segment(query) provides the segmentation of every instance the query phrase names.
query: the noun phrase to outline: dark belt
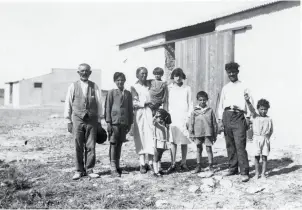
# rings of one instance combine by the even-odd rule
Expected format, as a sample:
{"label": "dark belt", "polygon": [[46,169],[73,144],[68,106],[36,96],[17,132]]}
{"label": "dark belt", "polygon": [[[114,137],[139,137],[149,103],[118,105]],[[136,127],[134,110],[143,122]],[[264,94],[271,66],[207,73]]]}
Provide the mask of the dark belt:
{"label": "dark belt", "polygon": [[231,111],[235,112],[246,113],[242,110],[234,108],[231,108],[230,106],[228,107],[227,107],[223,110],[226,111]]}

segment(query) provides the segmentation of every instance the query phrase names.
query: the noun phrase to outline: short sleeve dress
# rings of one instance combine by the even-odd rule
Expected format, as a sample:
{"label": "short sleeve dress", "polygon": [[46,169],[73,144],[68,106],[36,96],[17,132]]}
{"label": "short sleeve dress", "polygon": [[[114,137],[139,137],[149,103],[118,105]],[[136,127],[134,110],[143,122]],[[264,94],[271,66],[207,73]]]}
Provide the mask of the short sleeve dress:
{"label": "short sleeve dress", "polygon": [[191,88],[188,86],[184,84],[181,86],[177,86],[179,85],[173,83],[168,86],[168,105],[167,103],[168,110],[171,116],[172,122],[170,126],[170,131],[171,135],[170,142],[172,142],[176,144],[188,144],[192,142],[189,139],[189,132],[187,127],[188,125],[191,112],[193,109],[193,105],[191,97]]}

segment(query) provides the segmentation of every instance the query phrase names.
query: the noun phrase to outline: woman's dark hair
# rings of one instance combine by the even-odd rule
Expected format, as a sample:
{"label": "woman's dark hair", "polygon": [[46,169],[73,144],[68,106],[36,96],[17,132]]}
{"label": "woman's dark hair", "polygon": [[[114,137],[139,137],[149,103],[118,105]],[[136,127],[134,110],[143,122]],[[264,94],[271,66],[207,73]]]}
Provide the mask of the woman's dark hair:
{"label": "woman's dark hair", "polygon": [[208,94],[204,91],[199,91],[197,94],[196,98],[199,99],[197,98],[202,97],[206,98],[207,101],[208,99]]}
{"label": "woman's dark hair", "polygon": [[153,71],[153,75],[164,75],[164,70],[162,68],[158,67],[156,67]]}
{"label": "woman's dark hair", "polygon": [[147,68],[143,67],[139,67],[136,71],[136,76],[138,79],[138,73],[139,75],[140,71],[145,70],[148,72]]}
{"label": "woman's dark hair", "polygon": [[260,99],[257,104],[257,109],[261,108],[259,107],[261,106],[266,107],[268,110],[270,107],[269,101],[268,101],[265,99]]}
{"label": "woman's dark hair", "polygon": [[239,71],[239,69],[240,65],[238,63],[234,62],[230,62],[226,64],[225,65],[225,70],[228,71],[235,70]]}
{"label": "woman's dark hair", "polygon": [[124,73],[120,72],[115,72],[113,77],[114,83],[119,77],[123,77],[121,78],[125,80],[123,81],[126,81],[126,77],[125,77]]}
{"label": "woman's dark hair", "polygon": [[171,74],[171,77],[169,78],[174,79],[175,75],[177,77],[183,77],[181,78],[186,79],[186,75],[185,74],[181,68],[177,68],[173,70]]}

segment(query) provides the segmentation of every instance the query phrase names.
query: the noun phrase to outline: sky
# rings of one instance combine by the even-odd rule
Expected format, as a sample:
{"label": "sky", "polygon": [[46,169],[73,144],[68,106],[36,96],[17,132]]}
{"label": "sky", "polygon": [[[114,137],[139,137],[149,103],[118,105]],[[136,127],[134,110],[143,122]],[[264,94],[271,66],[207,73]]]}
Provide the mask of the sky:
{"label": "sky", "polygon": [[116,45],[122,42],[186,25],[194,22],[207,16],[211,16],[230,9],[239,8],[251,4],[256,1],[195,1],[191,2],[173,1],[161,2],[157,1],[151,2],[146,1],[142,2],[118,1],[109,2],[101,1],[56,1],[52,2],[48,1],[37,2],[31,1],[0,1],[0,53],[1,67],[0,88],[4,88],[4,83],[46,74],[50,72],[52,68],[77,68],[78,64],[85,62],[90,64],[95,69],[102,69],[104,73],[118,69],[119,58]]}

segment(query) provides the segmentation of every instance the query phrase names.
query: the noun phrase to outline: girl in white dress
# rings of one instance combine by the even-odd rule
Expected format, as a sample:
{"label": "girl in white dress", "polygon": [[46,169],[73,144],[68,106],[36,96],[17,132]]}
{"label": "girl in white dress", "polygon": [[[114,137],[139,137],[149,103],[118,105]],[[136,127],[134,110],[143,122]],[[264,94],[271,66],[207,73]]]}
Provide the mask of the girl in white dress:
{"label": "girl in white dress", "polygon": [[171,161],[172,163],[170,167],[167,172],[169,173],[176,170],[176,157],[177,145],[181,145],[182,160],[180,165],[182,170],[189,170],[186,164],[187,148],[187,144],[191,143],[189,139],[188,123],[189,123],[190,114],[193,109],[193,103],[191,99],[191,88],[183,83],[183,80],[186,79],[186,76],[181,68],[177,68],[172,72],[171,77],[173,83],[168,86],[168,102],[165,106],[171,116],[172,122],[170,126],[171,136],[170,140],[171,144]]}

